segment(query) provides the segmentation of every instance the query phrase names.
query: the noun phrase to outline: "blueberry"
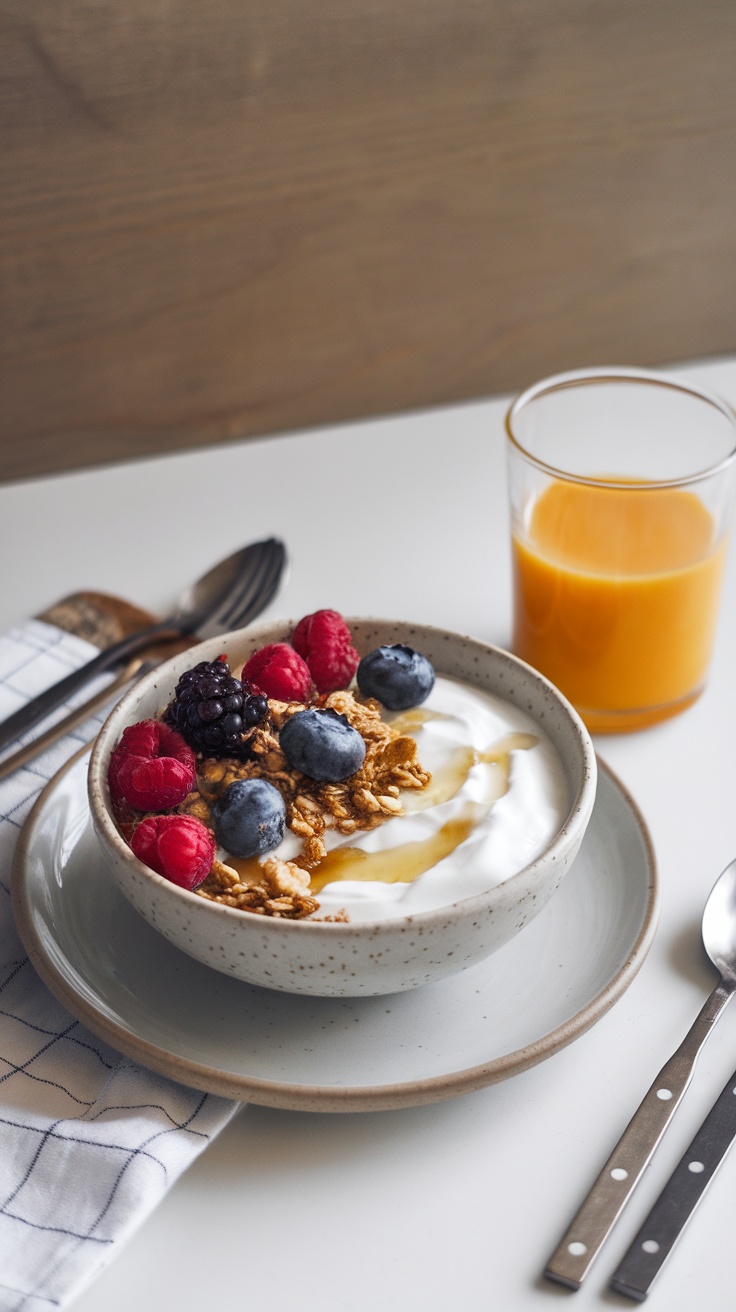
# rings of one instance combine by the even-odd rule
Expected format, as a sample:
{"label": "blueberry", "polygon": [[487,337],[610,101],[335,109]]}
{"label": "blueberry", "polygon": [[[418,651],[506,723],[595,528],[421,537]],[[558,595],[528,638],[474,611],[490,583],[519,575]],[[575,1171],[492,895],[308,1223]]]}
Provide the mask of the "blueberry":
{"label": "blueberry", "polygon": [[400,711],[419,705],[427,698],[432,689],[435,679],[434,669],[428,659],[406,644],[379,646],[362,659],[357,670],[357,681],[360,692],[365,696],[374,698],[389,710]]}
{"label": "blueberry", "polygon": [[286,811],[284,800],[279,790],[265,780],[254,779],[238,780],[229,785],[212,806],[216,842],[230,854],[237,857],[249,857],[261,855],[278,846],[284,835]]}
{"label": "blueberry", "polygon": [[281,731],[280,740],[281,747],[291,766],[313,780],[324,782],[337,782],[347,778],[359,769],[365,758],[365,743],[362,737],[349,723],[346,717],[330,709],[305,709],[294,714],[286,723]]}

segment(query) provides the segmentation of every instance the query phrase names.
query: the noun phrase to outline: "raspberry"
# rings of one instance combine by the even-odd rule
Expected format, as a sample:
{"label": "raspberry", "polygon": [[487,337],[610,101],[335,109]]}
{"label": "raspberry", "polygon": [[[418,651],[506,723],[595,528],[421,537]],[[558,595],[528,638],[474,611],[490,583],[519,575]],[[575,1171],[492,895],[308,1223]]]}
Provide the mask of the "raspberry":
{"label": "raspberry", "polygon": [[118,802],[122,799],[131,806],[143,811],[161,811],[177,805],[195,786],[196,770],[194,753],[179,734],[160,721],[148,720],[129,727],[124,732],[111,757],[108,773],[108,780],[113,801]]}
{"label": "raspberry", "polygon": [[308,701],[311,688],[311,676],[308,666],[299,654],[286,642],[265,645],[251,657],[242,670],[241,678],[257,686],[269,697],[284,701]]}
{"label": "raspberry", "polygon": [[305,659],[317,690],[321,693],[325,693],[348,687],[356,671],[360,658],[352,643],[352,633],[340,614],[334,610],[323,609],[301,619],[294,630],[291,640],[296,651]]}
{"label": "raspberry", "polygon": [[206,878],[211,868],[215,851],[214,835],[198,820],[192,816],[162,815],[147,817],[137,826],[130,841],[130,846],[135,856],[157,873],[183,888],[193,890]]}
{"label": "raspberry", "polygon": [[111,756],[108,771],[108,781],[113,801],[121,801],[123,796],[119,783],[120,769],[129,756],[154,757],[157,753],[156,721],[141,721],[125,729]]}

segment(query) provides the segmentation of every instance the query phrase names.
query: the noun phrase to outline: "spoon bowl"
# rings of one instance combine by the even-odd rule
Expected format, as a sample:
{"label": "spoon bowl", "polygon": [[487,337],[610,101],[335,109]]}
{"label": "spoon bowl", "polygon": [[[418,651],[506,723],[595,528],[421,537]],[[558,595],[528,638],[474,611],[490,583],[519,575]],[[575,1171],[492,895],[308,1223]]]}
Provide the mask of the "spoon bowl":
{"label": "spoon bowl", "polygon": [[707,900],[702,919],[702,938],[706,952],[721,977],[722,982],[729,983],[736,989],[736,858],[724,870],[714,886]]}
{"label": "spoon bowl", "polygon": [[235,628],[243,627],[266,607],[284,585],[288,571],[288,560],[285,545],[276,538],[249,544],[215,565],[183,593],[172,618],[161,622],[185,634],[196,632],[201,639],[220,635]]}

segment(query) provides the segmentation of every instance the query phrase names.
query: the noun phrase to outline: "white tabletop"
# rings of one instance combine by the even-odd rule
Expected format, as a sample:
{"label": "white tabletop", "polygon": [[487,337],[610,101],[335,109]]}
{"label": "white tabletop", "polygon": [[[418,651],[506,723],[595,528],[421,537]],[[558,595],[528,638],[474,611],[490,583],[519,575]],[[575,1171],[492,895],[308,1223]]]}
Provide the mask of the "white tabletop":
{"label": "white tabletop", "polygon": [[[627,992],[591,1031],[547,1061],[501,1084],[430,1107],[362,1115],[298,1114],[247,1106],[187,1172],[121,1253],[75,1304],[75,1312],[237,1307],[272,1312],[488,1312],[543,1312],[561,1298],[575,1298],[575,1308],[634,1305],[606,1290],[609,1276],[736,1062],[736,1008],[720,1022],[703,1051],[693,1082],[666,1138],[583,1289],[574,1295],[539,1279],[545,1260],[657,1071],[681,1040],[715,980],[700,945],[700,916],[708,890],[736,851],[735,729],[736,563],[731,555],[711,680],[700,701],[682,716],[640,734],[597,739],[596,747],[636,798],[651,831],[663,888],[660,925],[647,960]],[[320,607],[436,623],[506,646],[510,638],[510,587],[503,431],[504,398],[38,480],[0,488],[0,536],[8,563],[0,610],[3,629],[81,587],[109,591],[161,612],[202,568],[246,541],[276,533],[288,543],[293,562],[290,580],[270,614],[296,617]],[[736,1185],[736,1155],[716,1178],[649,1297],[650,1306],[676,1312],[733,1303],[736,1257],[732,1236]],[[677,367],[736,403],[736,359]]]}

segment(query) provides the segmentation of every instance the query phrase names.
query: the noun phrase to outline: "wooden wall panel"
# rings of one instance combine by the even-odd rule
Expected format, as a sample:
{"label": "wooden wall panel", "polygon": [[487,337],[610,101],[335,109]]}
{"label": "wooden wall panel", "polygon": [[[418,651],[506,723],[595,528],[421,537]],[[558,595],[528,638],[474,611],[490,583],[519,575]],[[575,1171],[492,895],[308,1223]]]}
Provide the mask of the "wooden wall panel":
{"label": "wooden wall panel", "polygon": [[590,363],[643,363],[736,349],[736,7],[730,0],[239,0],[0,0],[0,479],[514,389],[552,370]]}

